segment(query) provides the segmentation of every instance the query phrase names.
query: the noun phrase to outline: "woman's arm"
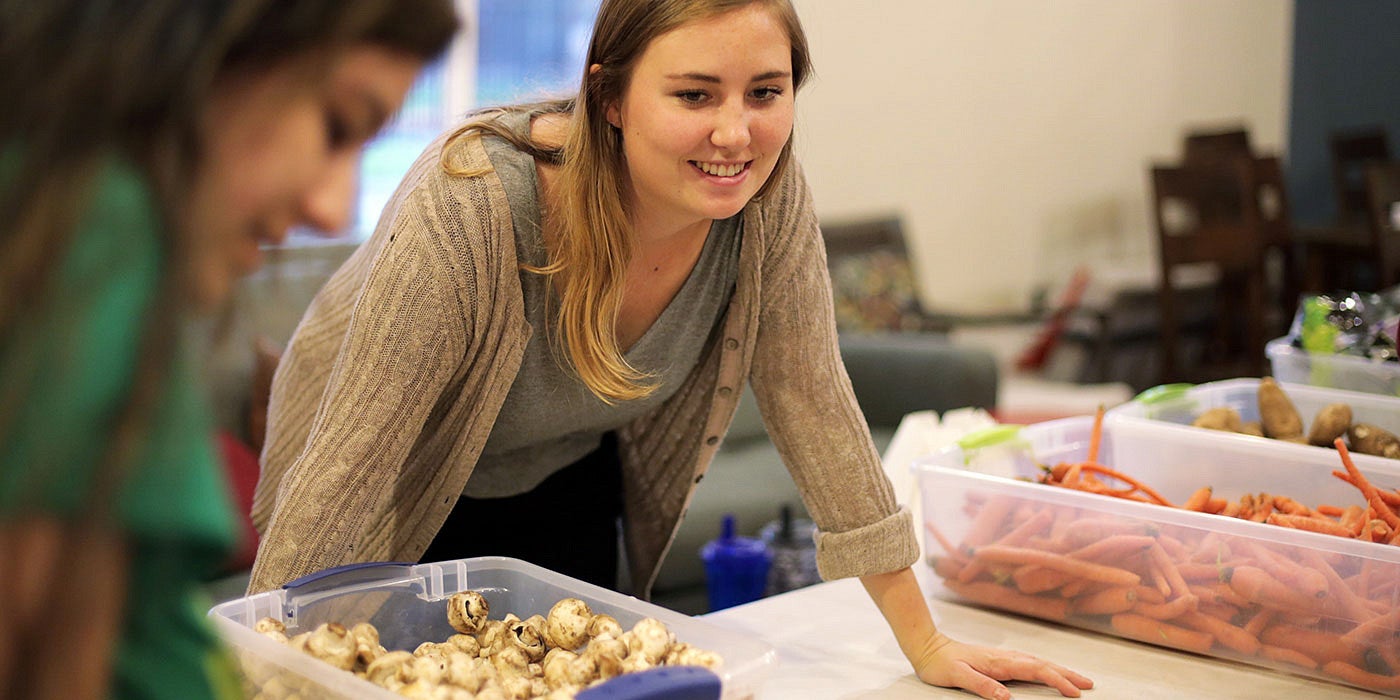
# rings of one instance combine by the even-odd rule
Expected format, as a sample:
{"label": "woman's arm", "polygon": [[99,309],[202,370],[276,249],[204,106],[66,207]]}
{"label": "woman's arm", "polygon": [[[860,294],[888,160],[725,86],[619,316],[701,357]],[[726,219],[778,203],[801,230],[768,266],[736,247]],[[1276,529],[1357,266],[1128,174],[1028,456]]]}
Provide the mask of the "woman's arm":
{"label": "woman's arm", "polygon": [[5,603],[0,609],[0,697],[14,698],[96,700],[108,696],[115,644],[122,621],[127,590],[127,548],[123,539],[107,529],[66,525],[52,518],[34,518],[0,525],[0,588],[7,591]]}
{"label": "woman's arm", "polygon": [[890,626],[902,651],[922,681],[938,686],[962,688],[988,699],[1009,700],[1011,693],[998,681],[1017,680],[1037,682],[1054,688],[1067,697],[1079,697],[1082,690],[1093,686],[1091,679],[1066,668],[1016,651],[967,645],[954,641],[937,630],[913,572],[907,568],[892,572],[865,576],[860,580]]}

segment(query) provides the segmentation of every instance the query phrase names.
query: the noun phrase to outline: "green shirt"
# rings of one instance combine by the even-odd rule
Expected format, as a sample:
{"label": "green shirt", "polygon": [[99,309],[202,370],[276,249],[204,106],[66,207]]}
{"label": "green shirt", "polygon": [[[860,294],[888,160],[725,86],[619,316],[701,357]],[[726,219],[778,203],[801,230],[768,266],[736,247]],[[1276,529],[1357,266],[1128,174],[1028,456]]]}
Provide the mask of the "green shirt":
{"label": "green shirt", "polygon": [[[151,191],[133,168],[113,161],[97,178],[92,199],[59,266],[49,295],[39,309],[29,310],[0,342],[0,384],[23,387],[22,405],[9,407],[0,446],[0,519],[38,512],[68,518],[82,507],[94,474],[129,399],[148,310],[159,286],[164,256]],[[236,540],[232,507],[213,444],[210,411],[196,381],[189,351],[179,350],[154,408],[138,454],[119,489],[116,513],[131,546],[131,557],[124,623],[114,660],[114,698],[208,698],[229,696],[231,667],[203,613],[210,607],[199,592],[199,583],[213,574]]]}

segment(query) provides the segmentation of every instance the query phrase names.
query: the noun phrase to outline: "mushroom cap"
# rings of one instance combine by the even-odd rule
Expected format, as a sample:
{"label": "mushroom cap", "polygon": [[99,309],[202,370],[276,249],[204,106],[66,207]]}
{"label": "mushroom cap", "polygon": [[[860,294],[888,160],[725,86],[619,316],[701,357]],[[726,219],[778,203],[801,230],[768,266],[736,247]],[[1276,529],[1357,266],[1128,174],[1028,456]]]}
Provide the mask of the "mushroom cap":
{"label": "mushroom cap", "polygon": [[627,640],[630,657],[639,653],[644,655],[647,661],[653,665],[660,662],[675,641],[674,634],[661,622],[653,618],[644,618],[634,625]]}
{"label": "mushroom cap", "polygon": [[448,638],[444,644],[449,645],[457,650],[472,656],[476,656],[480,653],[481,646],[478,640],[473,636],[459,633]]}
{"label": "mushroom cap", "polygon": [[366,670],[366,678],[377,685],[392,689],[396,686],[401,686],[414,680],[413,669],[413,664],[416,658],[410,652],[397,650],[387,652],[381,655],[370,664]]}
{"label": "mushroom cap", "polygon": [[316,628],[305,641],[304,651],[343,670],[351,670],[355,664],[357,650],[356,641],[348,629],[338,623],[325,623]]}
{"label": "mushroom cap", "polygon": [[623,630],[619,622],[613,616],[606,614],[600,613],[594,615],[589,623],[587,631],[590,637],[595,638],[603,636],[618,637],[622,636]]}
{"label": "mushroom cap", "polygon": [[546,642],[541,631],[527,620],[515,623],[509,629],[511,643],[525,652],[526,657],[532,662],[540,661],[544,656],[547,650]]}
{"label": "mushroom cap", "polygon": [[473,634],[480,630],[482,624],[489,618],[489,605],[484,597],[478,591],[468,590],[453,594],[448,600],[448,620],[452,627],[459,632],[466,634]]}
{"label": "mushroom cap", "polygon": [[545,636],[551,645],[573,650],[583,645],[589,638],[588,630],[594,616],[586,602],[576,598],[564,598],[555,603],[549,612],[546,622]]}

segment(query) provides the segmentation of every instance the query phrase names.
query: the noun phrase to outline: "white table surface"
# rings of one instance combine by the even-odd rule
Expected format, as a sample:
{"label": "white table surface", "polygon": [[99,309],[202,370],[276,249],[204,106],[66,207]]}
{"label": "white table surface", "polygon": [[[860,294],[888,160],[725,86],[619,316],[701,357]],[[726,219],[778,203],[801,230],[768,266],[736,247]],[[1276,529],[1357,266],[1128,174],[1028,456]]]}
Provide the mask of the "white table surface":
{"label": "white table surface", "polygon": [[[913,567],[941,630],[960,641],[1017,649],[1047,658],[1091,677],[1097,686],[1083,696],[1092,699],[1165,700],[1219,698],[1250,700],[1269,698],[1320,700],[1381,697],[1359,690],[1256,667],[1146,645],[1060,625],[972,607],[938,598],[939,585],[929,568],[921,562]],[[719,625],[765,641],[777,649],[778,659],[760,695],[763,700],[969,698],[971,694],[929,686],[919,681],[897,647],[896,641],[857,579],[847,579],[825,583],[710,614],[705,619]],[[939,425],[937,417],[912,413],[901,425],[884,457],[900,494],[908,494],[907,464],[930,448],[930,432]],[[1014,697],[1059,698],[1058,693],[1046,687],[1023,683],[1011,685]]]}

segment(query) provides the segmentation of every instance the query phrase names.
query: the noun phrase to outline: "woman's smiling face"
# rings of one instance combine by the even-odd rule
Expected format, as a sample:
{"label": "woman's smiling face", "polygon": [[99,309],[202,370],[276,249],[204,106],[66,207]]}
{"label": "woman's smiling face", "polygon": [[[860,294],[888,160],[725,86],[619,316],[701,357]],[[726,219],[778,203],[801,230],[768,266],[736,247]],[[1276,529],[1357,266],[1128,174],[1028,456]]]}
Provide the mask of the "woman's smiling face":
{"label": "woman's smiling face", "polygon": [[768,179],[793,129],[794,93],[789,37],[770,9],[757,3],[682,26],[654,39],[637,60],[621,100],[607,109],[608,121],[621,129],[630,187],[629,203],[638,219],[669,228],[682,228],[703,221],[727,218],[741,211]]}

